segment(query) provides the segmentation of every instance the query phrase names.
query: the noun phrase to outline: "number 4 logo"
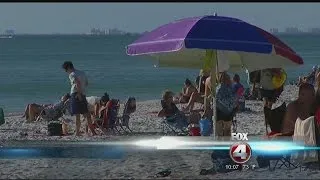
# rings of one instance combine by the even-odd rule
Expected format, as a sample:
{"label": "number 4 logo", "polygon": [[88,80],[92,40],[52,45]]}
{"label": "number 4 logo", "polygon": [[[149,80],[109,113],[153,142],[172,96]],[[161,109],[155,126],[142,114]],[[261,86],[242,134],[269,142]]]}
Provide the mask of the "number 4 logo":
{"label": "number 4 logo", "polygon": [[229,151],[231,159],[236,163],[242,164],[248,161],[249,161],[250,158],[252,153],[251,150],[251,148],[249,144],[243,142],[239,142],[234,144],[230,147],[230,151]]}

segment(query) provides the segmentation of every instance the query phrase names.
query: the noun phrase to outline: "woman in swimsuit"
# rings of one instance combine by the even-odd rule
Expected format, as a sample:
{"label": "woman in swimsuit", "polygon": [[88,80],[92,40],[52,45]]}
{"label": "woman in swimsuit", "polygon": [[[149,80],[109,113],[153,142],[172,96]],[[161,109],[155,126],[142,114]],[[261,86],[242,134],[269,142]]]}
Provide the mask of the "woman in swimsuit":
{"label": "woman in swimsuit", "polygon": [[186,79],[184,85],[184,86],[181,93],[180,92],[179,96],[175,98],[174,102],[177,103],[188,103],[192,94],[197,91],[196,87],[193,86],[191,81],[188,79]]}

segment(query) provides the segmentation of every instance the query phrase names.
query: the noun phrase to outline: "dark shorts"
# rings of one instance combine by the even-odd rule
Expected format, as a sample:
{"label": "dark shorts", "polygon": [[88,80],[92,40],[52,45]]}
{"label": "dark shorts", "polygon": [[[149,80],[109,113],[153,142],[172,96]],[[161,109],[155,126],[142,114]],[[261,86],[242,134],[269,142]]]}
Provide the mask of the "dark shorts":
{"label": "dark shorts", "polygon": [[86,97],[87,96],[83,95],[82,96],[81,102],[76,96],[77,93],[74,93],[72,94],[71,95],[70,103],[71,107],[71,114],[74,115],[81,114],[85,114],[89,112],[88,109],[88,104],[86,98]]}
{"label": "dark shorts", "polygon": [[232,114],[234,113],[229,113],[227,114],[218,109],[216,109],[217,113],[216,111],[217,116],[217,120],[230,121],[232,121],[234,115]]}

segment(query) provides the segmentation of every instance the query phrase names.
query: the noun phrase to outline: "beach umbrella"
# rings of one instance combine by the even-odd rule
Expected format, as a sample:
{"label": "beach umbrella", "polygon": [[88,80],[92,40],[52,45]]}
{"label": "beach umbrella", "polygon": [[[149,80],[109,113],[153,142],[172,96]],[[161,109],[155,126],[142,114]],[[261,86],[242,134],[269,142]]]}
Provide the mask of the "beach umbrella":
{"label": "beach umbrella", "polygon": [[[160,66],[184,67],[189,68],[201,68],[207,70],[211,70],[212,77],[216,77],[216,72],[228,71],[235,72],[245,69],[252,71],[270,68],[282,68],[292,66],[303,65],[303,60],[299,55],[287,45],[276,37],[264,30],[239,19],[214,15],[215,16],[204,16],[181,19],[159,27],[154,30],[143,35],[134,42],[126,47],[127,54],[131,56],[142,55],[150,55],[158,60]],[[212,98],[215,94],[216,78],[212,78]]]}

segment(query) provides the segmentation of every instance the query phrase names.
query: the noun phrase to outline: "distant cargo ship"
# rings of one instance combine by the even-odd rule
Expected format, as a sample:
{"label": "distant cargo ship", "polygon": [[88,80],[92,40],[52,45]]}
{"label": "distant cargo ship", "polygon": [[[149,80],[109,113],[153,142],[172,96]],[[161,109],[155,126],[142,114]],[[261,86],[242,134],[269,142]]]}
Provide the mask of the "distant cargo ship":
{"label": "distant cargo ship", "polygon": [[10,39],[14,37],[11,35],[0,35],[0,39]]}

